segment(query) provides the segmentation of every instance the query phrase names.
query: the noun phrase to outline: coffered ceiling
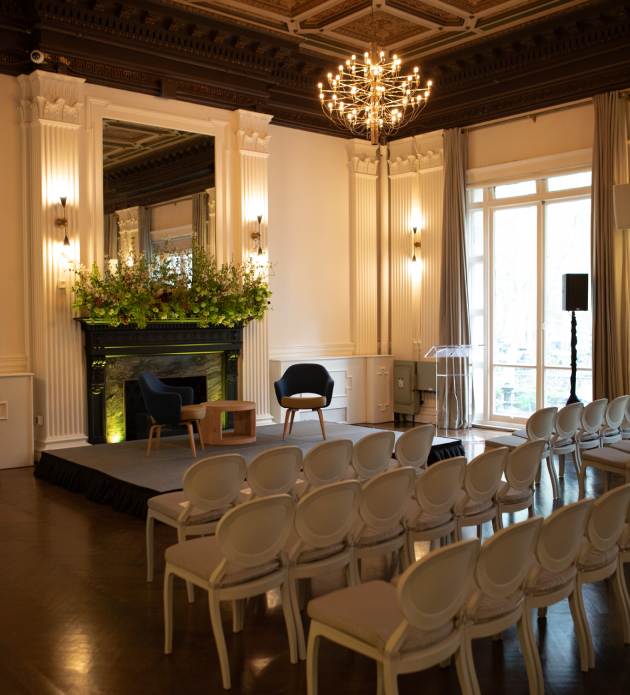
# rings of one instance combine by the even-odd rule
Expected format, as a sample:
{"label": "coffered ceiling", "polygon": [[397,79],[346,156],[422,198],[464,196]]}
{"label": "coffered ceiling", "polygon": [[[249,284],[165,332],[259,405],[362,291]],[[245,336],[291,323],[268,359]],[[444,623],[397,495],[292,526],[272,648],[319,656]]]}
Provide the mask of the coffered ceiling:
{"label": "coffered ceiling", "polygon": [[599,0],[175,0],[178,4],[210,13],[227,21],[233,21],[261,31],[284,36],[298,44],[301,49],[332,56],[346,58],[350,52],[367,50],[371,41],[376,40],[381,48],[397,54],[406,61],[464,46],[473,42],[523,27],[575,8],[595,4]]}

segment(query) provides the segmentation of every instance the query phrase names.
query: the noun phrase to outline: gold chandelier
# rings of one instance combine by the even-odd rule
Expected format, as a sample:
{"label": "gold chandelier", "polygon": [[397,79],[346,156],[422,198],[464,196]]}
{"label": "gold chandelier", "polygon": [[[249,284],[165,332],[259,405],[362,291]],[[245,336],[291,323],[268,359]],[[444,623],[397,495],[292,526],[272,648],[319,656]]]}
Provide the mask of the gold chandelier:
{"label": "gold chandelier", "polygon": [[328,74],[329,89],[323,89],[322,82],[318,84],[320,101],[325,114],[334,122],[359,135],[369,134],[372,144],[378,144],[379,134],[390,135],[417,117],[426,104],[432,83],[428,81],[425,88],[421,86],[419,69],[415,67],[413,73],[405,77],[400,75],[401,61],[395,54],[391,62],[386,62],[384,52],[378,50],[376,42],[370,42],[370,51],[364,54],[365,63],[357,62],[354,54],[345,66],[340,65],[338,75]]}

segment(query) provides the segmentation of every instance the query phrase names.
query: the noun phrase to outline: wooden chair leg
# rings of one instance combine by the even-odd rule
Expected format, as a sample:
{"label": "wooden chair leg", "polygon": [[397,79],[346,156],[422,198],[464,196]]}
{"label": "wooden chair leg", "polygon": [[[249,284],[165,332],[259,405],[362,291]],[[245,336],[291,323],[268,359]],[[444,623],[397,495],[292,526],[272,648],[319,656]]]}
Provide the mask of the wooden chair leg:
{"label": "wooden chair leg", "polygon": [[287,409],[286,413],[284,430],[283,433],[283,442],[286,438],[287,433],[287,429],[289,422],[290,416],[293,411],[291,409]]}
{"label": "wooden chair leg", "polygon": [[326,440],[326,436],[323,417],[321,409],[316,409],[316,410],[318,414],[320,422],[320,424],[323,436],[323,439]]}
{"label": "wooden chair leg", "polygon": [[289,428],[289,434],[293,433],[292,432],[292,429],[294,422],[295,415],[297,411],[295,410],[293,410],[291,414],[291,416]]}
{"label": "wooden chair leg", "polygon": [[[147,455],[148,458],[150,455],[152,439],[154,430],[154,429],[158,426],[154,425],[150,427],[150,434],[148,442]],[[159,428],[158,430],[158,438],[159,436]]]}
{"label": "wooden chair leg", "polygon": [[203,451],[205,449],[204,444],[202,433],[200,426],[200,420],[193,420],[196,425],[197,430],[199,437],[200,444]]}
{"label": "wooden chair leg", "polygon": [[192,425],[193,424],[189,421],[186,422],[182,424],[185,424],[188,430],[190,444],[191,446],[193,457],[196,458],[196,451],[194,439],[194,433]]}

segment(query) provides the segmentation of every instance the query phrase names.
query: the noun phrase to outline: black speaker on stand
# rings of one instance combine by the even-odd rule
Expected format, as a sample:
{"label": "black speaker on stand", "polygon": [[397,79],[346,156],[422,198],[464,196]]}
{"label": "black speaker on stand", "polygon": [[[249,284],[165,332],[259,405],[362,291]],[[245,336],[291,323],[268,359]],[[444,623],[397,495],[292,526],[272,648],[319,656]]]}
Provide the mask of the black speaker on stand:
{"label": "black speaker on stand", "polygon": [[572,311],[571,328],[571,367],[570,394],[566,404],[570,404],[580,402],[576,394],[577,350],[577,328],[576,311],[588,311],[588,274],[563,274],[562,279],[562,311]]}

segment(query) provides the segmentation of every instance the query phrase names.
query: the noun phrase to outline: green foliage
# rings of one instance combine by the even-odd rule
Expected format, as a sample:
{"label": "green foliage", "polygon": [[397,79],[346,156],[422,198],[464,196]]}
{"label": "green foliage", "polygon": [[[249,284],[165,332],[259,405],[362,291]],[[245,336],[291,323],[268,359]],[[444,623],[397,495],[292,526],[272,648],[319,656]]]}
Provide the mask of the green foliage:
{"label": "green foliage", "polygon": [[261,320],[268,308],[268,299],[272,294],[268,288],[268,278],[272,267],[269,263],[261,265],[250,258],[239,265],[227,264],[217,269],[214,259],[209,257],[193,236],[191,253],[180,252],[168,241],[156,251],[151,261],[137,251],[133,237],[128,255],[120,252],[117,265],[106,260],[104,278],[96,264],[89,269],[70,259],[71,270],[77,275],[72,289],[75,293],[74,310],[88,309],[92,320],[106,323],[112,326],[133,323],[144,329],[149,321],[194,321],[201,327],[246,325],[250,320]]}

